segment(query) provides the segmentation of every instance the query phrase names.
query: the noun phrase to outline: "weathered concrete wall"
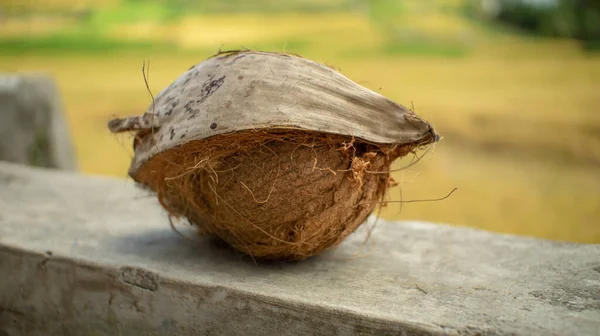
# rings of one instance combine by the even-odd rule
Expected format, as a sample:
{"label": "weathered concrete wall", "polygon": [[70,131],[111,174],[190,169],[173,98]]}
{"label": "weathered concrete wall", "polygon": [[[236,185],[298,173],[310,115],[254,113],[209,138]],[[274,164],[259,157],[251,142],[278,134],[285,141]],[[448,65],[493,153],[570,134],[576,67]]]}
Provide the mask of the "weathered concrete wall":
{"label": "weathered concrete wall", "polygon": [[374,234],[376,245],[369,253],[353,258],[365,236],[364,230],[355,234],[334,252],[299,263],[258,264],[212,239],[185,239],[173,232],[154,198],[134,188],[130,181],[77,175],[0,163],[0,335],[600,335],[600,245],[577,245],[495,234],[469,229],[414,222],[379,222]]}
{"label": "weathered concrete wall", "polygon": [[0,160],[26,164],[36,166],[69,170],[76,170],[76,162],[67,124],[64,117],[58,92],[51,78],[43,75],[0,74]]}

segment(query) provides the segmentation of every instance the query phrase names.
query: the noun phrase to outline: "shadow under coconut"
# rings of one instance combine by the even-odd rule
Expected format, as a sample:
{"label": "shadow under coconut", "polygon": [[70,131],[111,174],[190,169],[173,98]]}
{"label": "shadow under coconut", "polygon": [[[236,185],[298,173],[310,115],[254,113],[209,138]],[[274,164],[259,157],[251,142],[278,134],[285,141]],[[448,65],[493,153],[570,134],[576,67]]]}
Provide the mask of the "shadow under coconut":
{"label": "shadow under coconut", "polygon": [[177,233],[167,225],[164,229],[147,230],[139,233],[111,237],[114,252],[147,261],[165,263],[194,269],[206,266],[213,270],[221,268],[226,269],[237,268],[246,269],[250,268],[254,269],[259,268],[266,270],[277,270],[295,268],[300,266],[312,268],[321,263],[330,264],[333,260],[337,263],[353,260],[351,254],[356,250],[356,246],[348,246],[344,243],[337,248],[301,261],[280,261],[255,259],[248,255],[236,250],[222,240],[214,236],[196,236],[189,230]]}

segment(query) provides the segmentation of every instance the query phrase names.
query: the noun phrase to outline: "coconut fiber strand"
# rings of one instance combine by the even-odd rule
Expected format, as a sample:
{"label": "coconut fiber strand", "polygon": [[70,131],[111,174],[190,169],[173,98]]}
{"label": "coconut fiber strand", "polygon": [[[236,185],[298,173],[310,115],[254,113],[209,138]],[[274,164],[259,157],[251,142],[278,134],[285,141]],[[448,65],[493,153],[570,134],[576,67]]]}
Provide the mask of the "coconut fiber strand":
{"label": "coconut fiber strand", "polygon": [[134,132],[134,155],[128,173],[134,180],[155,192],[161,204],[171,216],[185,218],[202,233],[215,235],[240,251],[259,259],[297,260],[316,255],[339,244],[363,223],[382,198],[390,181],[390,167],[394,160],[440,139],[431,125],[408,109],[355,83],[331,68],[295,55],[250,51],[236,51],[220,53],[191,68],[160,93],[143,115],[109,121],[111,132]]}

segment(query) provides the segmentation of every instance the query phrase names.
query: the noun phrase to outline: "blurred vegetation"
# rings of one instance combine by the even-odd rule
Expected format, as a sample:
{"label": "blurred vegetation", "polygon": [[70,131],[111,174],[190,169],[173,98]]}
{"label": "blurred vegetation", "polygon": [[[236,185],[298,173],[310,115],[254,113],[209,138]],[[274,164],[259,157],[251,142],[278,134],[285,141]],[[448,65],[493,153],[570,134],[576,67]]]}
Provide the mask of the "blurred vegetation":
{"label": "blurred vegetation", "polygon": [[[339,68],[346,76],[407,106],[414,105],[417,112],[432,123],[444,138],[436,147],[434,152],[409,170],[398,171],[394,176],[402,188],[390,191],[390,200],[435,198],[458,186],[459,191],[443,202],[413,204],[402,207],[396,202],[383,208],[382,217],[436,221],[497,231],[582,242],[600,242],[600,116],[597,112],[600,105],[600,55],[595,53],[597,1],[566,1],[551,9],[509,6],[498,11],[489,5],[493,0],[361,0],[217,1],[165,0],[0,0],[0,71],[42,71],[51,73],[59,84],[82,170],[86,173],[125,176],[131,155],[130,139],[116,138],[106,130],[106,121],[113,117],[141,114],[150,103],[140,72],[142,61],[152,59],[150,87],[156,94],[191,66],[222,49],[246,48],[293,52]],[[396,163],[396,168],[406,165],[405,159]]]}
{"label": "blurred vegetation", "polygon": [[466,4],[467,12],[472,15],[482,13],[484,18],[513,26],[530,33],[542,36],[577,39],[581,41],[584,48],[592,50],[600,48],[600,0],[559,0],[535,1],[513,0],[496,0],[488,3],[493,4],[486,14],[481,1],[472,1]]}
{"label": "blurred vegetation", "polygon": [[85,0],[77,2],[77,7],[67,0],[44,0],[39,4],[32,0],[3,0],[2,7],[4,19],[35,17],[43,13],[44,17],[70,23],[62,29],[57,29],[25,38],[21,35],[0,34],[0,46],[6,51],[21,51],[31,49],[53,50],[108,51],[135,49],[171,49],[178,46],[170,41],[159,40],[150,38],[124,41],[109,35],[110,31],[122,25],[144,22],[159,25],[168,25],[191,15],[203,16],[224,14],[257,13],[274,15],[285,13],[363,13],[387,40],[383,51],[390,54],[442,54],[448,56],[462,56],[468,53],[468,47],[459,39],[421,29],[412,29],[415,20],[402,20],[417,15],[426,7],[435,8],[440,14],[465,14],[473,19],[483,19],[487,25],[507,24],[527,32],[545,36],[580,39],[584,48],[591,50],[600,48],[600,0],[556,0],[556,5],[535,5],[531,1],[517,0],[487,0],[494,6],[493,13],[482,5],[487,1],[475,0],[436,0],[420,3],[416,1],[381,0],[295,0],[276,2],[265,0],[248,1],[240,0],[210,1],[175,0],[130,0],[94,2]]}

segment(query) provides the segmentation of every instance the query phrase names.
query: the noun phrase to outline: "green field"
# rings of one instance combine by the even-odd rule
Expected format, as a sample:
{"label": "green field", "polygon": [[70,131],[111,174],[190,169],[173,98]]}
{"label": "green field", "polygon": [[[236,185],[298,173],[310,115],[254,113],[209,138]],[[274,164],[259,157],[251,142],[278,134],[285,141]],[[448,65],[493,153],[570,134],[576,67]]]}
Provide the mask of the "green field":
{"label": "green field", "polygon": [[[156,94],[192,65],[200,62],[217,51],[222,44],[224,49],[248,48],[296,53],[339,68],[348,77],[407,106],[414,105],[416,112],[432,123],[444,138],[427,157],[415,166],[395,174],[404,200],[441,197],[457,186],[458,191],[445,201],[405,204],[401,209],[398,203],[390,204],[381,211],[384,218],[428,220],[503,232],[577,242],[600,243],[600,55],[585,52],[573,41],[535,38],[493,28],[464,17],[455,7],[460,1],[433,1],[446,5],[423,8],[410,1],[391,18],[385,8],[347,8],[348,1],[329,2],[327,8],[320,11],[304,9],[272,12],[248,10],[235,14],[215,10],[164,18],[160,7],[126,7],[113,0],[82,24],[80,19],[19,14],[9,15],[0,24],[0,71],[41,71],[53,74],[60,88],[82,171],[91,174],[104,174],[125,177],[131,153],[131,138],[111,135],[105,125],[110,118],[143,113],[150,103],[141,74],[142,61],[151,61],[150,87]],[[388,199],[400,200],[400,189],[392,189]],[[135,8],[145,13],[131,20]],[[324,1],[311,1],[317,6]],[[61,1],[53,3],[60,9]]]}

